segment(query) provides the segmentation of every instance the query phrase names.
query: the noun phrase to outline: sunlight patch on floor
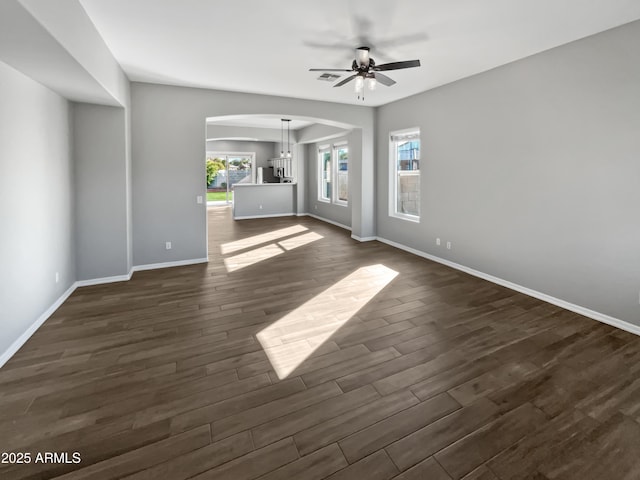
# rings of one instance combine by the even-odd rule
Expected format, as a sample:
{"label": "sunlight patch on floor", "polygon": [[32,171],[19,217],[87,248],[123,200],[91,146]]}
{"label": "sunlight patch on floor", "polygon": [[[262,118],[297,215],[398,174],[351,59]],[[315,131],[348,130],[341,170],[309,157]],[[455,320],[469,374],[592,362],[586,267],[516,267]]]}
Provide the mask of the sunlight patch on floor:
{"label": "sunlight patch on floor", "polygon": [[265,351],[279,379],[283,379],[288,376],[344,325],[364,306],[370,301],[397,276],[398,272],[380,264],[360,268],[258,333],[257,338]]}
{"label": "sunlight patch on floor", "polygon": [[295,225],[293,226],[276,230],[262,234],[231,242],[226,243],[221,245],[221,253],[224,255],[228,254],[265,243],[271,242],[287,236],[293,235],[297,233],[303,232],[309,229],[301,225]]}
{"label": "sunlight patch on floor", "polygon": [[324,238],[323,236],[314,232],[310,232],[305,234],[290,238],[279,241],[277,244],[286,250],[292,250],[296,248],[313,242],[320,239]]}
{"label": "sunlight patch on floor", "polygon": [[285,252],[283,248],[275,244],[271,244],[224,259],[225,266],[228,272],[233,272],[254,264],[258,263],[264,260],[272,258]]}
{"label": "sunlight patch on floor", "polygon": [[[298,232],[309,230],[306,228],[297,224],[296,226],[245,239],[243,241],[260,238],[258,243],[264,243],[265,235],[275,236],[276,238],[289,237],[283,240],[232,256],[224,259],[224,264],[228,272],[233,272],[279,255],[283,253],[308,244],[323,238],[323,236],[314,232],[309,232],[305,234],[290,237]],[[227,250],[227,252],[241,250],[248,247],[246,243],[244,246],[232,245]],[[275,232],[280,232],[277,236]],[[224,250],[224,244],[221,249]]]}

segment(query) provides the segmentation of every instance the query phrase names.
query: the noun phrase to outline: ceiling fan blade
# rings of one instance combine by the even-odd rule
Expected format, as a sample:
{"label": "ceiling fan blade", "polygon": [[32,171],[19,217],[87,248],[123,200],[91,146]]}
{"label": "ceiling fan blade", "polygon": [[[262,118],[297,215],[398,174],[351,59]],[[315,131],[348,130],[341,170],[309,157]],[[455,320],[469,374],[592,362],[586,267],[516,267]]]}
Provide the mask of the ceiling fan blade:
{"label": "ceiling fan blade", "polygon": [[373,68],[374,71],[384,71],[402,69],[411,68],[420,66],[420,60],[410,60],[412,61],[407,61],[393,62],[379,65],[375,65]]}
{"label": "ceiling fan blade", "polygon": [[351,76],[350,76],[339,82],[334,85],[333,88],[342,86],[347,83],[354,79],[359,75],[356,74]]}
{"label": "ceiling fan blade", "polygon": [[354,70],[346,69],[323,69],[311,68],[313,69],[309,69],[309,71],[313,71],[332,72],[351,72]]}
{"label": "ceiling fan blade", "polygon": [[394,80],[387,76],[377,72],[374,74],[374,78],[380,83],[386,86],[391,86],[395,84],[396,83]]}

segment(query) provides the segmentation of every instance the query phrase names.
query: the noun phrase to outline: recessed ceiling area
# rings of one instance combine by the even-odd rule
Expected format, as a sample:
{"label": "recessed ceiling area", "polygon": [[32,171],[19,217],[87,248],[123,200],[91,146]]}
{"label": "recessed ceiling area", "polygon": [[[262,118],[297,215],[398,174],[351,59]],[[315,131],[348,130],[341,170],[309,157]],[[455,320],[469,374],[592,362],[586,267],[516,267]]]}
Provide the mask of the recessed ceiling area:
{"label": "recessed ceiling area", "polygon": [[[248,127],[272,129],[281,129],[281,116],[265,115],[247,115],[232,119],[222,118],[213,118],[207,119],[207,124],[212,125],[229,126]],[[315,122],[299,119],[290,119],[290,130],[294,131],[308,126],[313,124]]]}
{"label": "recessed ceiling area", "polygon": [[[276,115],[237,115],[207,118],[207,142],[223,140],[228,141],[262,141],[281,143],[287,134],[287,125],[282,123],[282,116]],[[288,117],[292,143],[311,143],[344,136],[352,130],[345,125],[340,125],[326,120],[295,116]],[[303,131],[303,129],[314,125],[317,128]]]}
{"label": "recessed ceiling area", "polygon": [[[373,106],[385,104],[635,20],[640,19],[640,2],[627,0],[456,0],[411,0],[394,2],[386,0],[302,0],[284,3],[278,0],[192,0],[185,2],[162,0],[80,0],[107,45],[132,81],[136,81],[255,93]],[[308,72],[309,68],[349,68],[354,57],[354,48],[361,45],[371,46],[371,57],[379,63],[419,58],[423,67],[389,72],[397,84],[391,87],[380,86],[362,102],[357,100],[351,84],[335,89],[332,82],[318,80],[319,72]]]}

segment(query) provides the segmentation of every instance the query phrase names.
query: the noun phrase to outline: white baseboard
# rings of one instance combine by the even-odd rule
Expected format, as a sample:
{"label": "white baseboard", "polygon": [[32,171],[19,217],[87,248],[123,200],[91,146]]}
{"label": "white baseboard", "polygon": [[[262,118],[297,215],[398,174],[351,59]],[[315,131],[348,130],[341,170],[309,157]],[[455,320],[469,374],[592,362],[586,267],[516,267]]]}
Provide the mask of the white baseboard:
{"label": "white baseboard", "polygon": [[47,310],[40,315],[32,325],[9,346],[9,348],[0,355],[0,368],[18,351],[37,330],[65,301],[75,290],[77,287],[77,282],[71,285]]}
{"label": "white baseboard", "polygon": [[16,339],[6,351],[0,354],[0,368],[14,355],[39,328],[64,302],[77,288],[82,287],[130,280],[133,272],[139,271],[182,266],[209,262],[207,258],[201,258],[187,260],[160,263],[134,266],[128,274],[124,275],[85,280],[76,281],[44,312],[35,321],[22,335]]}
{"label": "white baseboard", "polygon": [[381,237],[377,237],[378,241],[419,256],[464,272],[477,277],[557,306],[634,334],[640,335],[640,326],[631,323],[587,308],[514,283],[474,269],[421,251]]}
{"label": "white baseboard", "polygon": [[131,270],[128,274],[124,275],[115,276],[99,278],[95,279],[83,280],[78,280],[75,285],[78,287],[90,286],[111,283],[118,282],[127,281],[131,279],[132,272]]}
{"label": "white baseboard", "polygon": [[124,275],[77,281],[75,286],[79,287],[97,285],[117,282],[128,281],[131,279],[133,272],[182,266],[209,262],[207,258],[199,258],[197,259],[191,259],[178,261],[166,262],[142,265],[133,266],[128,274]]}
{"label": "white baseboard", "polygon": [[317,215],[309,213],[304,213],[302,214],[298,214],[298,216],[308,216],[313,218],[336,226],[344,229],[350,231],[352,230],[351,227]]}
{"label": "white baseboard", "polygon": [[370,241],[379,240],[379,238],[375,236],[369,237],[360,237],[352,233],[351,238],[360,242],[366,242]]}
{"label": "white baseboard", "polygon": [[193,259],[177,261],[159,263],[142,265],[132,266],[132,272],[142,271],[149,270],[166,268],[204,263],[208,263],[208,258],[200,258],[196,259]]}
{"label": "white baseboard", "polygon": [[293,213],[275,214],[258,215],[252,216],[234,216],[234,220],[254,219],[265,218],[287,217],[288,216],[296,216],[296,214],[292,212]]}

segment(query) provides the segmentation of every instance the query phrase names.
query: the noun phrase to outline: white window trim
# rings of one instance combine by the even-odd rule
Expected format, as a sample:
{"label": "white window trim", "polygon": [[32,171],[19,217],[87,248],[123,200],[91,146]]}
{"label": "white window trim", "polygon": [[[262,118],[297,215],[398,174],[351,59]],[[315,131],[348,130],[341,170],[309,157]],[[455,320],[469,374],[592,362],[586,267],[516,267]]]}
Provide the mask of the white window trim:
{"label": "white window trim", "polygon": [[[345,147],[349,150],[349,141],[341,141],[336,143],[319,145],[318,147],[317,160],[317,172],[318,176],[317,181],[317,200],[323,203],[330,204],[342,207],[348,207],[349,201],[344,201],[337,198],[337,182],[338,170],[337,151],[341,148]],[[329,180],[331,184],[331,198],[326,198],[322,197],[323,189],[322,177],[323,171],[323,166],[322,155],[327,151],[330,155],[331,166],[329,174],[330,176]],[[347,177],[349,180],[349,168],[347,171]]]}
{"label": "white window trim", "polygon": [[[323,153],[328,152],[332,157],[332,150],[331,145],[323,145],[318,148],[317,161],[317,170],[318,174],[317,189],[318,189],[317,196],[318,201],[325,203],[330,204],[332,199],[323,197],[324,186],[322,177],[324,170]],[[331,195],[332,197],[334,193],[333,185],[331,185],[332,188]],[[333,174],[329,171],[329,175]],[[333,164],[331,168],[333,169]]]}
{"label": "white window trim", "polygon": [[[332,145],[332,162],[333,160],[332,171],[333,179],[335,179],[335,184],[337,188],[338,184],[337,180],[338,174],[338,163],[337,153],[340,148],[346,147],[350,155],[348,142],[341,142]],[[337,189],[332,187],[332,191],[333,203],[339,206],[346,207],[348,206],[348,201],[341,200],[338,198],[338,194]],[[347,180],[349,177],[349,169],[347,169]],[[349,192],[348,182],[347,184],[347,192]],[[348,156],[348,166],[350,159]]]}
{"label": "white window trim", "polygon": [[[389,195],[389,216],[392,217],[416,223],[420,223],[420,216],[403,213],[396,210],[397,190],[397,177],[398,177],[396,169],[397,165],[396,150],[395,146],[396,140],[393,139],[394,136],[398,136],[416,133],[420,134],[420,129],[417,127],[390,132],[388,139],[389,139],[389,155],[388,159],[389,173],[389,186],[388,191]],[[422,182],[422,177],[420,172],[420,185]]]}

